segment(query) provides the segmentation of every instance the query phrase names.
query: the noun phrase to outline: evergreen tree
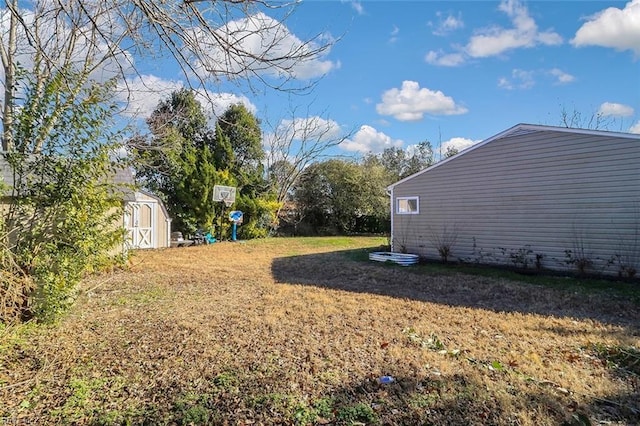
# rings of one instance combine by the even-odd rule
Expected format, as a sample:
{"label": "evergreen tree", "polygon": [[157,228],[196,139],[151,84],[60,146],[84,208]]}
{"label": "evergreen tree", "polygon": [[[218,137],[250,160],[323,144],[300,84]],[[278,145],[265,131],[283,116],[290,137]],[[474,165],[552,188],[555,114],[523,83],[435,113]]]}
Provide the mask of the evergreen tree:
{"label": "evergreen tree", "polygon": [[228,235],[229,222],[224,217],[228,210],[220,203],[213,201],[213,186],[218,185],[237,186],[235,209],[243,211],[244,221],[238,232],[241,239],[266,236],[275,219],[274,212],[277,208],[274,198],[267,190],[262,161],[265,155],[261,145],[261,132],[258,121],[243,105],[233,105],[218,119],[214,131],[209,126],[206,116],[192,91],[184,89],[171,94],[170,98],[160,103],[147,122],[152,134],[145,138],[136,138],[131,144],[136,162],[136,178],[141,184],[162,197],[173,220],[174,228],[188,235],[194,233],[198,228],[209,230],[215,225],[223,228],[216,231],[217,235]]}
{"label": "evergreen tree", "polygon": [[[216,140],[224,143],[229,142],[230,147],[220,146],[218,152],[225,153],[218,158],[224,159],[229,163],[227,166],[236,178],[241,191],[245,193],[251,191],[255,194],[264,191],[265,186],[263,161],[265,156],[262,144],[262,136],[259,120],[240,103],[229,107],[222,116],[218,119],[216,129]],[[232,154],[230,156],[229,147]]]}
{"label": "evergreen tree", "polygon": [[247,110],[243,104],[232,105],[218,120],[216,127],[216,144],[215,156],[219,167],[223,165],[227,167],[237,182],[237,191],[235,209],[243,211],[243,224],[238,230],[238,235],[242,238],[252,238],[266,236],[276,223],[279,204],[275,193],[270,191],[270,187],[265,175],[263,163],[265,155],[262,145],[262,137],[259,120]]}
{"label": "evergreen tree", "polygon": [[193,91],[184,88],[171,94],[168,100],[161,101],[147,121],[151,133],[148,137],[133,139],[131,145],[135,160],[136,178],[141,185],[158,194],[165,202],[170,215],[173,219],[173,228],[187,234],[192,234],[199,228],[208,230],[212,228],[216,216],[214,203],[212,197],[214,185],[236,185],[234,181],[221,165],[220,152],[225,146],[210,128],[205,114]]}

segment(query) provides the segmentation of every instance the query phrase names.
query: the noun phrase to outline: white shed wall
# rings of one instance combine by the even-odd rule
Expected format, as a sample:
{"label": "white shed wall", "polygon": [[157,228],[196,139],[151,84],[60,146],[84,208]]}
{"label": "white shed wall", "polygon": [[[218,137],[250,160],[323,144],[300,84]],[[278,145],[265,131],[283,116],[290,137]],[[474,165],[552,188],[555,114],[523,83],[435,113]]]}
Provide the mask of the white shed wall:
{"label": "white shed wall", "polygon": [[170,247],[171,219],[170,219],[166,210],[162,204],[162,201],[156,196],[140,191],[136,191],[135,196],[135,200],[139,202],[147,202],[154,203],[155,211],[155,218],[153,226],[154,230],[153,241],[154,241],[153,248],[166,248]]}
{"label": "white shed wall", "polygon": [[633,263],[640,270],[640,139],[623,138],[605,134],[574,133],[545,130],[518,134],[491,141],[393,186],[393,206],[397,197],[420,196],[420,212],[416,215],[393,215],[393,247],[397,252],[403,247],[410,253],[416,253],[429,258],[439,258],[434,241],[445,229],[458,235],[450,258],[487,263],[511,263],[510,255],[530,249],[531,267],[536,254],[544,255],[541,266],[552,269],[572,269],[567,263],[566,250],[581,251],[594,262],[594,271],[616,273],[619,265],[611,265],[605,270],[606,262],[617,254],[623,263]]}

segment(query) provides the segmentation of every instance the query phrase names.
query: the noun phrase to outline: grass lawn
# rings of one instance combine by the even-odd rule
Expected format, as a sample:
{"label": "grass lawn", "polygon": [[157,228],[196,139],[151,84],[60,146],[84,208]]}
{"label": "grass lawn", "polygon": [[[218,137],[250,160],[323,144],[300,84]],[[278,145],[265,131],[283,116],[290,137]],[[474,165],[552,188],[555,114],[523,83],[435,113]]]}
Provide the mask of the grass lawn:
{"label": "grass lawn", "polygon": [[640,287],[613,283],[595,285],[565,278],[520,277],[505,273],[477,273],[474,269],[425,265],[407,268],[367,261],[366,251],[385,243],[382,238],[336,238],[271,239],[136,253],[129,270],[92,278],[84,283],[77,305],[55,326],[29,326],[0,329],[0,424],[92,424],[351,425],[444,425],[640,425]]}

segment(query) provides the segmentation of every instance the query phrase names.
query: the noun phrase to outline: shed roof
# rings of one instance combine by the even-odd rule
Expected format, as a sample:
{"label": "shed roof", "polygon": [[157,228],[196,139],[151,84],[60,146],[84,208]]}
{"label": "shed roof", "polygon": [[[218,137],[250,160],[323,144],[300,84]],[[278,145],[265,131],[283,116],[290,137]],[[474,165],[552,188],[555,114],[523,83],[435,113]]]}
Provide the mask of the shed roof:
{"label": "shed roof", "polygon": [[[131,200],[135,199],[134,190],[133,192],[134,179],[132,171],[128,168],[118,168],[115,172],[112,179],[112,183],[119,187],[121,187],[125,201],[131,199]],[[14,181],[14,173],[12,168],[5,158],[4,152],[0,152],[0,182],[12,188]]]}
{"label": "shed roof", "polygon": [[412,179],[426,172],[443,165],[454,159],[466,154],[491,142],[509,137],[540,132],[549,132],[549,131],[573,134],[579,134],[611,137],[629,139],[634,139],[640,141],[640,134],[635,134],[629,133],[598,130],[583,129],[532,124],[520,123],[483,141],[465,149],[457,154],[430,166],[409,176],[402,179],[387,187],[387,190],[391,190],[395,186]]}
{"label": "shed roof", "polygon": [[129,198],[125,197],[125,201],[137,201],[137,194],[143,194],[155,200],[165,216],[171,222],[171,218],[162,199],[158,196],[144,189],[139,189],[133,194],[133,198]]}

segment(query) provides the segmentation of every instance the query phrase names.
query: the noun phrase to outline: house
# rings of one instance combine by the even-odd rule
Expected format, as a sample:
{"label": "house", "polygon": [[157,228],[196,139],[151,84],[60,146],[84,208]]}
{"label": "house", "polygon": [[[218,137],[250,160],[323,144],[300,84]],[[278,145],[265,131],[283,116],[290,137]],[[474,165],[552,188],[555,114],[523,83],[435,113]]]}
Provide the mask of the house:
{"label": "house", "polygon": [[455,260],[491,264],[505,264],[521,268],[537,268],[593,273],[618,274],[632,278],[640,267],[640,135],[635,134],[523,124],[519,124],[388,187],[391,196],[392,226],[392,251],[414,253],[426,258]]}
{"label": "house", "polygon": [[[113,177],[113,182],[120,190],[123,203],[123,215],[116,225],[124,228],[126,232],[123,250],[134,249],[145,249],[170,247],[171,220],[165,207],[160,198],[144,190],[133,190],[133,176],[130,170],[122,169],[117,171]],[[0,192],[0,206],[7,204],[6,196],[2,197],[2,195],[9,193],[14,180],[13,171],[2,155],[0,155],[0,185],[5,185],[9,191]],[[0,207],[0,213],[4,210]]]}

